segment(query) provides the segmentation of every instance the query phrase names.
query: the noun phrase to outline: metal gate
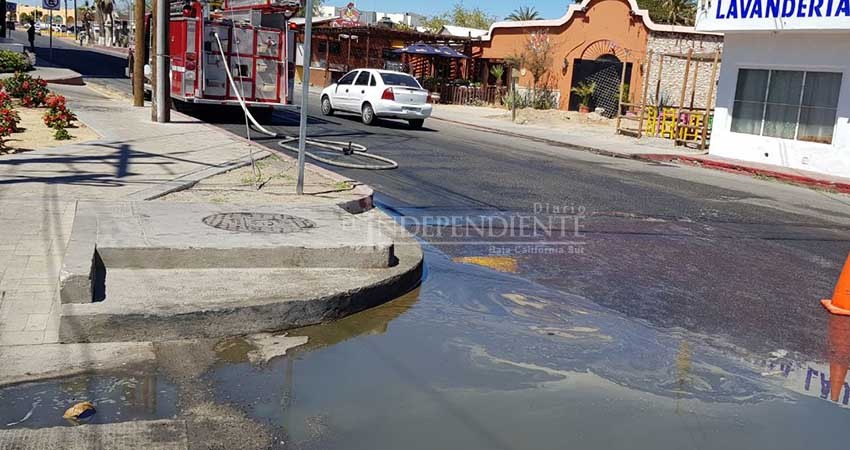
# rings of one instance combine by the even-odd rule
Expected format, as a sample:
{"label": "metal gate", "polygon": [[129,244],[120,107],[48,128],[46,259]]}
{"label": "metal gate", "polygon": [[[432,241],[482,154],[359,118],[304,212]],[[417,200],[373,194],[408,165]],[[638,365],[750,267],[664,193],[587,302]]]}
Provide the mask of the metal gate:
{"label": "metal gate", "polygon": [[[576,59],[574,67],[571,86],[574,87],[583,82],[587,84],[595,82],[596,88],[590,100],[590,109],[603,108],[602,115],[608,118],[617,117],[618,111],[619,97],[623,63],[612,55],[605,55],[599,59],[591,60]],[[569,110],[578,110],[580,98],[576,95],[570,94]],[[632,63],[626,63],[626,81],[631,78]]]}

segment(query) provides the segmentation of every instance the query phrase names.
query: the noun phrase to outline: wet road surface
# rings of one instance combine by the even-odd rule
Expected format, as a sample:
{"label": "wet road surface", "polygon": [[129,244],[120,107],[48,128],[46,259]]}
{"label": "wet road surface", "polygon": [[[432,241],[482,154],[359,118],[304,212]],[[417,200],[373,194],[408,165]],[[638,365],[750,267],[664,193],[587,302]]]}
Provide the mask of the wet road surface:
{"label": "wet road surface", "polygon": [[[832,383],[831,370],[847,364],[847,341],[828,333],[832,322],[818,301],[830,294],[848,251],[849,197],[700,169],[607,158],[500,134],[482,132],[435,120],[415,132],[399,121],[366,128],[352,116],[320,117],[315,110],[310,135],[326,139],[352,140],[400,163],[399,170],[375,172],[332,169],[375,187],[379,206],[421,237],[426,249],[427,275],[419,289],[398,300],[333,324],[297,330],[311,341],[290,355],[259,367],[249,364],[244,346],[232,340],[216,343],[215,358],[197,368],[198,382],[159,367],[150,369],[176,384],[177,416],[201,399],[230,408],[283,436],[265,444],[277,448],[600,448],[843,449],[842,434],[822,432],[846,425],[849,386]],[[0,415],[0,427],[23,417],[32,404],[32,386],[0,391],[0,400],[13,399],[15,407]],[[197,115],[241,135],[246,131],[239,115]],[[296,134],[294,115],[280,112],[269,125],[283,134]],[[51,411],[39,406],[31,420],[15,426],[44,426]],[[273,148],[277,139],[257,139]]]}

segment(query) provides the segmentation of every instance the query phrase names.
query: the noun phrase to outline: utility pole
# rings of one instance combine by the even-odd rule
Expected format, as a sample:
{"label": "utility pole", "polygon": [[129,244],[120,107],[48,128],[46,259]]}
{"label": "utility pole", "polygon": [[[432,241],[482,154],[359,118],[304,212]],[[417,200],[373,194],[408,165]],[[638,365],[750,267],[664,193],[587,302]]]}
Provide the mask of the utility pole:
{"label": "utility pole", "polygon": [[299,135],[297,180],[296,191],[297,195],[303,195],[307,126],[311,64],[312,58],[311,51],[313,5],[311,0],[306,0],[304,3],[306,9],[305,14],[304,62],[304,74],[302,78],[302,99],[301,103]]}
{"label": "utility pole", "polygon": [[156,0],[156,7],[155,11],[156,23],[155,42],[156,40],[156,66],[154,72],[156,83],[154,88],[155,106],[155,121],[159,123],[166,123],[170,121],[170,91],[169,68],[170,63],[168,58],[169,48],[168,38],[169,26],[169,17],[170,9],[168,0]]}
{"label": "utility pole", "polygon": [[145,55],[144,48],[147,44],[144,39],[144,32],[145,28],[144,24],[145,4],[144,0],[135,0],[134,9],[134,17],[135,29],[134,34],[133,69],[133,86],[134,106],[140,107],[144,106],[144,67],[145,63],[144,56]]}
{"label": "utility pole", "polygon": [[0,24],[0,37],[5,38],[7,37],[7,29],[6,25],[7,21],[7,4],[6,0],[0,0],[0,20],[3,20]]}
{"label": "utility pole", "polygon": [[158,97],[157,93],[158,77],[158,60],[157,56],[158,40],[156,38],[158,27],[158,22],[157,18],[158,4],[161,0],[152,0],[152,6],[150,22],[151,32],[150,30],[151,39],[149,56],[150,54],[151,74],[151,121],[157,121],[157,109]]}
{"label": "utility pole", "polygon": [[74,25],[75,41],[79,39],[79,32],[78,27],[79,29],[78,20],[78,11],[77,0],[73,0],[74,12]]}

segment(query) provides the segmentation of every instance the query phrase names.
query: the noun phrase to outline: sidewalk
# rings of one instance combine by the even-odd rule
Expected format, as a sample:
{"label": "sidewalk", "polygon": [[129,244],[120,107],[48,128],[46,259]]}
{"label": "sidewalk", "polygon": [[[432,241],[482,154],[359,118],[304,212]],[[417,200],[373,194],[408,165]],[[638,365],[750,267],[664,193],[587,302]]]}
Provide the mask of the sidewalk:
{"label": "sidewalk", "polygon": [[[0,346],[44,344],[58,342],[59,310],[57,295],[57,280],[74,218],[76,200],[143,200],[245,161],[249,148],[247,141],[177,113],[172,124],[151,123],[149,108],[132,108],[124,99],[118,100],[83,87],[71,86],[51,86],[54,90],[66,96],[71,108],[83,122],[103,137],[98,140],[8,156],[0,157],[0,291]],[[311,170],[307,174],[307,184],[332,174]]]}
{"label": "sidewalk", "polygon": [[776,179],[785,182],[815,188],[832,190],[844,193],[850,193],[850,179],[770,165],[713,156],[698,150],[673,146],[670,140],[654,138],[637,139],[615,134],[611,127],[595,126],[567,126],[557,128],[534,125],[515,124],[510,122],[510,112],[496,108],[448,105],[436,105],[432,118],[493,132],[523,137],[556,145],[560,145],[613,157],[681,163],[731,172]]}

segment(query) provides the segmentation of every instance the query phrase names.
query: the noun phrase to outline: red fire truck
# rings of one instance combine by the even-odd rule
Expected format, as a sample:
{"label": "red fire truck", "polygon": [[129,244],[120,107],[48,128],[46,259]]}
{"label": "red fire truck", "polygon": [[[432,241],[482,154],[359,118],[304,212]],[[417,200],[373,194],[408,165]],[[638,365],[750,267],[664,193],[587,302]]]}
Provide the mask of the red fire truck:
{"label": "red fire truck", "polygon": [[[300,7],[299,0],[225,0],[220,9],[215,8],[214,2],[191,0],[170,0],[169,43],[171,97],[177,107],[183,104],[239,105],[237,95],[233,90],[227,76],[228,67],[242,97],[250,107],[274,107],[291,104],[295,69],[295,47],[294,32],[289,29],[288,20]],[[151,15],[147,15],[145,21],[145,44],[142,50],[145,61],[145,91],[150,92],[151,62]],[[133,61],[136,54],[134,47],[130,52],[128,74],[132,81]]]}

